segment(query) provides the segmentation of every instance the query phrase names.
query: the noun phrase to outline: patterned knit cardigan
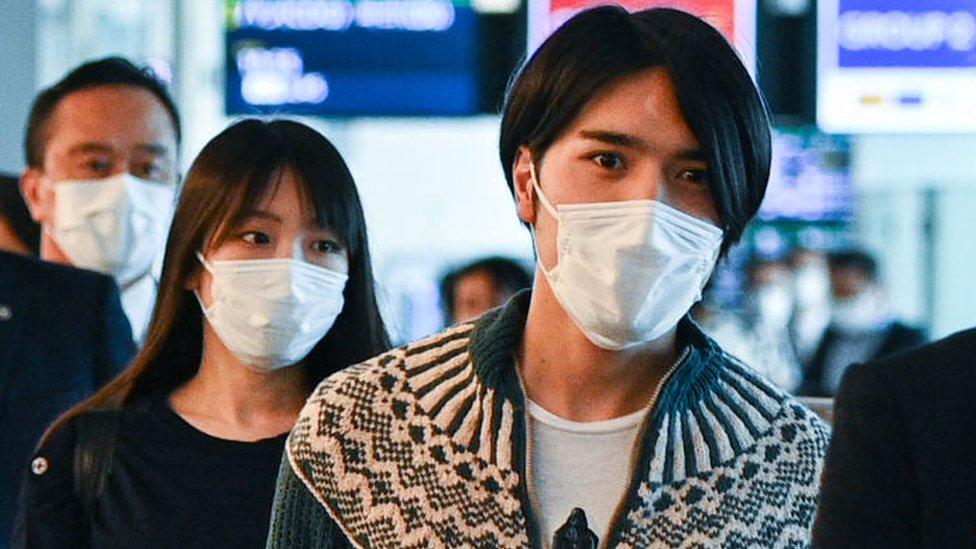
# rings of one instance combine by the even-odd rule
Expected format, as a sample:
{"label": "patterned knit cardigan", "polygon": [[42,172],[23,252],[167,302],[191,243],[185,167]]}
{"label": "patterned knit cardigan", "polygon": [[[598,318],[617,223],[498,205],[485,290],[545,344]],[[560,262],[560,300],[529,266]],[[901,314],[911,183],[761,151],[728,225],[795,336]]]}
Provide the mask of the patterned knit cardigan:
{"label": "patterned knit cardigan", "polygon": [[[526,318],[529,296],[525,292],[473,324],[464,324],[348,369],[324,381],[311,396],[289,438],[276,495],[268,547],[540,547],[549,543],[541,539],[526,485],[526,425],[524,402],[513,360]],[[637,463],[623,509],[605,541],[612,547],[808,547],[817,500],[820,472],[828,440],[827,427],[811,412],[723,352],[687,318],[679,326],[678,338],[688,350],[643,426]]]}

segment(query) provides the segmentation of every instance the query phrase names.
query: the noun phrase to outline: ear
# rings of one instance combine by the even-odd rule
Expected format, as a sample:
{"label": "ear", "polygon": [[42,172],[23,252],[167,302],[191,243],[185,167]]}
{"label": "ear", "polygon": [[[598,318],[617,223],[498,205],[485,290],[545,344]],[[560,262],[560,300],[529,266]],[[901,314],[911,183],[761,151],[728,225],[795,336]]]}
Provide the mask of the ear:
{"label": "ear", "polygon": [[185,290],[192,291],[196,290],[196,292],[200,290],[201,269],[197,268],[193,268],[184,280],[183,286]]}
{"label": "ear", "polygon": [[517,150],[515,160],[512,167],[512,178],[518,216],[525,223],[533,225],[536,219],[536,199],[532,181],[532,172],[531,168],[532,158],[531,152],[527,146],[523,145]]}
{"label": "ear", "polygon": [[53,193],[45,187],[41,170],[35,168],[29,167],[22,174],[20,180],[20,190],[31,216],[35,222],[42,224],[49,221],[53,214]]}
{"label": "ear", "polygon": [[203,288],[204,281],[204,277],[207,272],[194,253],[191,259],[191,265],[188,273],[184,280],[183,287],[185,290],[201,292]]}

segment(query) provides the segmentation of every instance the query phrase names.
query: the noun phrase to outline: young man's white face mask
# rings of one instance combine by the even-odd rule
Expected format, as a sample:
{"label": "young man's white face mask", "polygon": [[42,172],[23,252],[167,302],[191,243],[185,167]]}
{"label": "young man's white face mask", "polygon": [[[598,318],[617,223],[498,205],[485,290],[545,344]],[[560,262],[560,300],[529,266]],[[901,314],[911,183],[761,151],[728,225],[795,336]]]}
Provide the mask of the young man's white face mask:
{"label": "young man's white face mask", "polygon": [[140,179],[125,172],[107,178],[96,180],[73,180],[54,183],[55,211],[53,222],[45,230],[75,266],[113,276],[120,285],[125,286],[148,273],[167,236],[174,206],[175,186]]}
{"label": "young man's white face mask", "polygon": [[541,269],[560,304],[590,341],[601,348],[618,350],[657,339],[673,328],[697,300],[714,267],[721,248],[723,233],[718,227],[655,200],[638,200],[553,206],[541,191],[534,165],[530,165],[532,184],[543,206],[557,222],[557,265],[548,268],[540,262]]}

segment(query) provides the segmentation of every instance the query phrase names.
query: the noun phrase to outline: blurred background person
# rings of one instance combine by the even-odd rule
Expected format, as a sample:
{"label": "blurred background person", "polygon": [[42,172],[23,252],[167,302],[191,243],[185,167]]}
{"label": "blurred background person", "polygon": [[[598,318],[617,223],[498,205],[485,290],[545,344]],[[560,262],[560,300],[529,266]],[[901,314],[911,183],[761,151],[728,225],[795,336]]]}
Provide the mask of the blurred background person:
{"label": "blurred background person", "polygon": [[11,174],[0,174],[0,250],[28,255],[37,256],[39,249],[40,231],[39,227],[32,219],[20,192],[19,179]]}
{"label": "blurred background person", "polygon": [[[338,151],[318,132],[292,121],[263,122],[251,119],[236,123],[209,142],[191,167],[177,208],[164,262],[159,305],[146,344],[122,377],[65,415],[46,434],[25,481],[12,545],[16,548],[131,547],[264,547],[274,488],[285,439],[311,389],[331,373],[388,349],[387,337],[375,300],[364,217],[354,181]],[[72,457],[80,453],[94,457],[81,465]]]}
{"label": "blurred background person", "polygon": [[782,389],[791,392],[797,388],[802,378],[801,368],[791,338],[790,325],[794,313],[795,299],[793,291],[793,272],[782,258],[766,258],[756,257],[746,266],[746,291],[748,339],[751,343],[749,357],[739,357]]}
{"label": "blurred background person", "polygon": [[830,321],[807,369],[801,392],[810,396],[834,396],[846,370],[851,364],[875,360],[899,351],[914,347],[926,341],[923,330],[907,325],[896,319],[888,306],[884,292],[879,283],[877,261],[864,250],[846,250],[829,254],[830,289],[832,302]]}
{"label": "blurred background person", "polygon": [[440,294],[445,313],[445,327],[477,318],[487,311],[500,306],[518,291],[531,286],[532,278],[528,271],[516,260],[504,257],[496,256],[478,259],[450,271],[442,277],[440,284]]}
{"label": "blurred background person", "polygon": [[30,111],[24,144],[28,166],[21,175],[21,190],[34,221],[41,225],[40,257],[44,260],[84,268],[112,276],[121,288],[123,306],[137,342],[143,339],[155,299],[157,282],[151,269],[164,244],[172,212],[178,177],[177,156],[181,133],[179,114],[164,84],[150,71],[115,56],[85,63],[36,96]]}
{"label": "blurred background person", "polygon": [[794,306],[790,327],[790,331],[794,349],[798,360],[804,368],[808,366],[817,348],[830,321],[831,315],[830,275],[828,267],[827,255],[821,251],[810,248],[800,247],[790,251],[788,262],[792,270],[793,288],[792,294]]}
{"label": "blurred background person", "polygon": [[790,323],[794,310],[793,275],[786,262],[779,258],[768,258],[756,255],[745,266],[745,286],[743,290],[743,306],[739,311],[731,310],[714,303],[714,291],[709,291],[694,314],[706,332],[720,344],[723,349],[742,361],[781,388],[789,392],[797,388],[802,378],[801,368],[793,347],[790,334]]}

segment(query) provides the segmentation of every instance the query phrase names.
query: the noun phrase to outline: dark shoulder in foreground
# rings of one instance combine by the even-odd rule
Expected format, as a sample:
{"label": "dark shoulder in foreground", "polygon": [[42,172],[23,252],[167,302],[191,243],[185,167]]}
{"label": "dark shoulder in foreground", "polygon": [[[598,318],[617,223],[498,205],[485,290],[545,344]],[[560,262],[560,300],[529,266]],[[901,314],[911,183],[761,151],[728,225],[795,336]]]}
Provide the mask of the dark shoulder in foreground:
{"label": "dark shoulder in foreground", "polygon": [[77,437],[75,422],[69,421],[54,431],[42,441],[38,449],[32,454],[29,467],[21,485],[10,548],[42,547],[65,548],[79,541],[82,531],[81,510],[74,491],[74,451]]}
{"label": "dark shoulder in foreground", "polygon": [[96,272],[56,263],[41,260],[37,258],[18,254],[0,251],[0,280],[20,282],[17,290],[31,290],[35,288],[42,288],[47,292],[63,290],[69,294],[81,287],[88,288],[97,288],[113,281],[110,277]]}

